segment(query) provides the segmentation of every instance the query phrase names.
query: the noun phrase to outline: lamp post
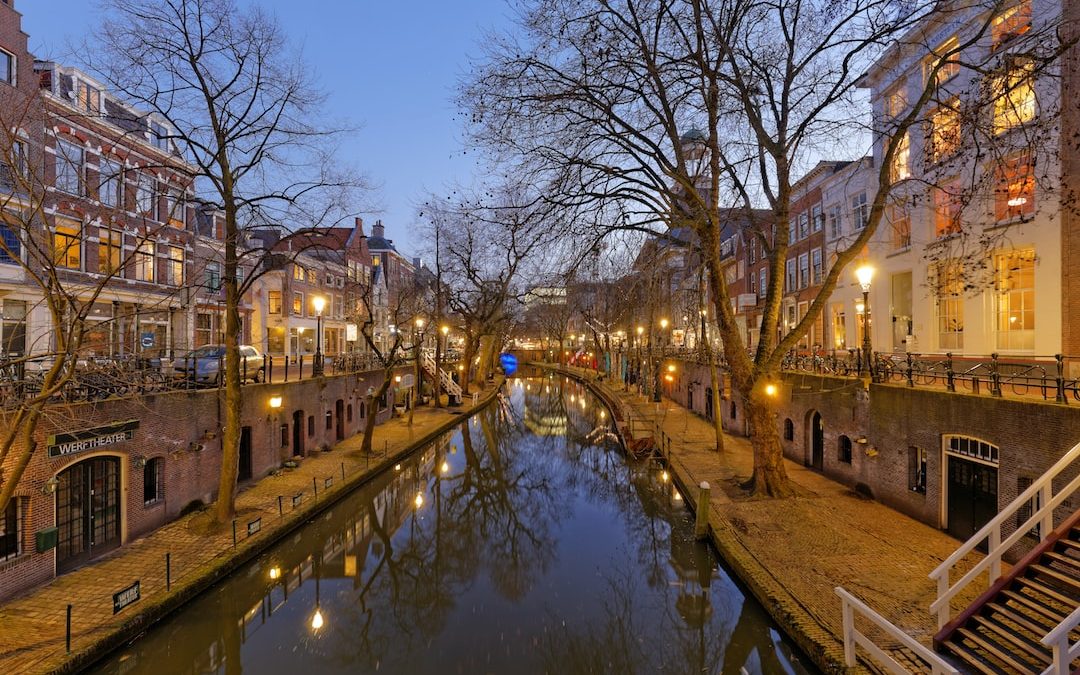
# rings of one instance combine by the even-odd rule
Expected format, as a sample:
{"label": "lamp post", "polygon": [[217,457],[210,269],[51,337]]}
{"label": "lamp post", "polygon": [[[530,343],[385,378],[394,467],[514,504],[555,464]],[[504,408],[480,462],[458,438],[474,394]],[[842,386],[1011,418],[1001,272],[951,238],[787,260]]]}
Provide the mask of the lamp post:
{"label": "lamp post", "polygon": [[855,272],[857,280],[862,290],[863,298],[863,336],[862,347],[864,355],[864,361],[868,373],[872,381],[876,381],[874,376],[872,354],[872,345],[870,331],[870,316],[869,293],[874,270],[869,264],[862,264]]}
{"label": "lamp post", "polygon": [[418,404],[422,386],[421,355],[421,347],[422,331],[425,323],[423,318],[419,317],[415,319],[416,332],[415,330],[414,345],[415,353],[414,358],[415,388],[413,394],[413,401],[409,411],[409,425],[411,426],[413,422],[413,410]]}
{"label": "lamp post", "polygon": [[321,328],[322,313],[325,307],[326,299],[321,296],[315,296],[312,300],[312,305],[316,312],[317,322],[316,350],[313,365],[312,375],[316,377],[323,375],[322,333]]}
{"label": "lamp post", "polygon": [[449,326],[443,325],[440,329],[442,337],[437,339],[435,356],[436,368],[434,389],[435,393],[435,408],[441,407],[441,393],[442,361],[448,347],[448,340]]}
{"label": "lamp post", "polygon": [[639,325],[636,329],[635,344],[635,355],[634,382],[640,394],[641,389],[641,343],[644,330],[644,327]]}
{"label": "lamp post", "polygon": [[661,386],[660,375],[660,371],[661,361],[667,344],[666,333],[669,323],[668,319],[664,318],[660,320],[660,327],[662,332],[663,338],[660,343],[660,355],[656,356],[656,361],[654,365],[654,373],[653,402],[659,403],[661,400],[661,394],[660,390]]}

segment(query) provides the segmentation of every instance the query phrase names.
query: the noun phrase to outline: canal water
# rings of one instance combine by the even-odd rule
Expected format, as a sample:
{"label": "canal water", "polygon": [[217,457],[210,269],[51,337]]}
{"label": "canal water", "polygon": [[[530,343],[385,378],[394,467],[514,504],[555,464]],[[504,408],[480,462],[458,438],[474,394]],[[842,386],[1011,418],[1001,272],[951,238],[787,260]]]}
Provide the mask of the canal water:
{"label": "canal water", "polygon": [[605,429],[609,415],[587,391],[574,382],[550,375],[507,381],[505,397],[332,508],[97,667],[103,673],[742,673],[808,673],[814,669],[719,563],[711,548],[693,540],[693,522],[669,476],[656,463],[628,461]]}

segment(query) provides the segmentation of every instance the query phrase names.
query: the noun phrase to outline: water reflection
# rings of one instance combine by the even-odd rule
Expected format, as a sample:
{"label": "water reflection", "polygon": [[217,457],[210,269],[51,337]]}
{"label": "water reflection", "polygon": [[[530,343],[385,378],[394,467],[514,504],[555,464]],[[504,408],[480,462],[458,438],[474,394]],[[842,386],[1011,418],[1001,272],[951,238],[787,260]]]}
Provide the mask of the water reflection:
{"label": "water reflection", "polygon": [[392,672],[579,672],[583,673],[722,672],[806,672],[764,615],[719,567],[710,549],[693,540],[691,523],[676,489],[655,464],[628,461],[606,435],[608,416],[584,389],[559,377],[509,382],[504,399],[333,508],[101,667],[103,673],[160,671],[193,673]]}

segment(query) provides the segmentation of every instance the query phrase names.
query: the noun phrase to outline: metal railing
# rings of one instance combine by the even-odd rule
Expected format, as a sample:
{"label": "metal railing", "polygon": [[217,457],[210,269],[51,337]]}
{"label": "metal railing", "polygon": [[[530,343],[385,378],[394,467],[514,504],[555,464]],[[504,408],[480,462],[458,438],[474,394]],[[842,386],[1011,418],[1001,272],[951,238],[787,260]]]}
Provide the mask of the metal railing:
{"label": "metal railing", "polygon": [[856,646],[861,647],[892,673],[905,674],[912,672],[881,648],[870,638],[855,627],[856,614],[865,618],[882,630],[891,638],[900,642],[903,646],[911,651],[930,667],[932,675],[957,674],[958,670],[929,648],[905,633],[853,595],[841,587],[836,587],[835,592],[841,598],[845,663],[849,667],[856,667]]}
{"label": "metal railing", "polygon": [[[981,574],[988,572],[988,588],[1001,576],[1001,563],[1004,555],[1038,525],[1040,539],[1045,539],[1054,529],[1054,510],[1066,501],[1080,486],[1080,473],[1055,493],[1053,487],[1053,480],[1080,459],[1080,444],[1077,444],[1031,485],[930,573],[929,577],[937,582],[937,599],[931,604],[930,611],[937,614],[939,628],[945,627],[951,617],[951,600]],[[986,555],[954,583],[950,582],[950,573],[957,564],[984,542],[988,545]],[[1029,506],[1033,499],[1038,508],[1025,522],[1019,523],[1011,535],[1002,540],[1002,526],[1016,517],[1018,511]]]}

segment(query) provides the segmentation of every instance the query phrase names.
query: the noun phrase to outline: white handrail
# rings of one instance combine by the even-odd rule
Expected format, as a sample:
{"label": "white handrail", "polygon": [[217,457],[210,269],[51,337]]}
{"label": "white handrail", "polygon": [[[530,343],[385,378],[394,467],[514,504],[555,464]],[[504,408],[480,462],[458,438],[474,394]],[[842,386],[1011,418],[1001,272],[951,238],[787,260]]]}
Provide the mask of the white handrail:
{"label": "white handrail", "polygon": [[959,671],[936,653],[907,634],[841,587],[836,587],[835,591],[842,601],[843,633],[845,657],[845,664],[849,667],[856,667],[856,646],[861,646],[890,671],[899,675],[907,674],[912,672],[878,646],[869,637],[855,629],[855,611],[865,617],[913,652],[930,666],[933,675],[956,675]]}
{"label": "white handrail", "polygon": [[[1080,457],[1080,444],[1076,444],[1028,488],[963,544],[934,570],[928,576],[938,582],[938,597],[929,609],[938,614],[938,628],[944,627],[951,617],[950,600],[975,578],[989,567],[989,586],[1001,576],[1001,560],[1005,552],[1020,540],[1035,523],[1040,523],[1040,538],[1045,539],[1053,529],[1053,511],[1080,487],[1080,476],[1075,477],[1064,489],[1053,495],[1053,479]],[[956,564],[984,541],[988,539],[987,556],[954,584],[950,584],[949,573]],[[1029,503],[1036,495],[1040,496],[1040,508],[1005,541],[1000,540],[1002,524],[1014,516],[1019,509]]]}
{"label": "white handrail", "polygon": [[1053,659],[1051,666],[1043,671],[1043,675],[1066,675],[1072,671],[1071,662],[1080,656],[1080,640],[1070,644],[1069,639],[1069,634],[1080,625],[1080,607],[1078,607],[1056,627],[1040,640],[1041,642],[1052,649]]}

